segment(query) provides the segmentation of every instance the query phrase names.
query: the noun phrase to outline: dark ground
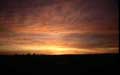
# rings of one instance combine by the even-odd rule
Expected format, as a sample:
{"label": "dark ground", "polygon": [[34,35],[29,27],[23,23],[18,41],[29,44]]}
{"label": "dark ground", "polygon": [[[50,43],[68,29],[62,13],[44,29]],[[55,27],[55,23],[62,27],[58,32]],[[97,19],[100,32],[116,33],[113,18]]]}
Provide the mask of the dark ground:
{"label": "dark ground", "polygon": [[[72,71],[74,74],[75,75],[75,73],[108,73],[106,74],[110,73],[114,73],[114,75],[118,75],[116,74],[118,71],[118,65],[119,55],[117,54],[102,54],[100,55],[67,55],[55,56],[39,55],[16,55],[10,56],[4,55],[0,55],[0,66],[1,72],[0,72],[1,74],[0,75],[7,73],[20,73],[18,74],[24,73],[28,73],[32,74],[33,73],[34,75],[39,73],[39,75],[41,75],[41,73],[48,73],[47,70],[50,70],[50,72],[57,73],[55,72],[60,73],[63,71],[71,73]],[[44,71],[46,72],[43,72]]]}

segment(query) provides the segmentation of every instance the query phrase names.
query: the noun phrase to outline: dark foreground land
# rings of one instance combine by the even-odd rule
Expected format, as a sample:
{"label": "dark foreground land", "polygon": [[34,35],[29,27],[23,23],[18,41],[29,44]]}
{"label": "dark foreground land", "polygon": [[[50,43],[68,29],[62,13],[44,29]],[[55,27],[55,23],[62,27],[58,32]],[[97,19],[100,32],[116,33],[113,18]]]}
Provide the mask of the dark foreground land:
{"label": "dark foreground land", "polygon": [[53,55],[54,56],[44,55],[14,55],[12,56],[0,55],[0,69],[1,69],[0,71],[3,73],[16,73],[14,72],[21,73],[33,73],[35,75],[37,73],[41,74],[41,72],[45,71],[47,71],[43,73],[48,73],[47,70],[52,70],[51,72],[57,73],[56,72],[55,70],[58,70],[57,74],[58,72],[59,74],[62,70],[67,71],[69,69],[71,69],[67,72],[72,72],[73,70],[77,71],[75,73],[77,72],[82,73],[98,73],[96,72],[100,73],[104,73],[102,72],[109,73],[114,73],[116,75],[116,74],[118,71],[118,67],[119,61],[118,63],[119,57],[119,55],[117,54],[103,54],[99,55],[61,55],[57,56]]}

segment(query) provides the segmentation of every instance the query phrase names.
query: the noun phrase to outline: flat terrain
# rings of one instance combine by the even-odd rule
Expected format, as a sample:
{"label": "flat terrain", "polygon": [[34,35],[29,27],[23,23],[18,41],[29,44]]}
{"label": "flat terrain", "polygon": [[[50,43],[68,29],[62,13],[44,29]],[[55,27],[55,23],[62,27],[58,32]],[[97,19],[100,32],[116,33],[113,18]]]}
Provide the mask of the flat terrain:
{"label": "flat terrain", "polygon": [[[55,55],[10,55],[12,56],[8,55],[0,55],[0,66],[1,70],[0,71],[4,73],[8,73],[10,72],[15,73],[13,72],[22,73],[41,73],[42,70],[49,70],[54,69],[61,67],[64,69],[66,68],[66,69],[68,68],[72,70],[77,70],[75,71],[82,73],[91,72],[95,73],[94,72],[102,73],[100,72],[112,73],[110,72],[117,73],[118,69],[117,69],[119,62],[118,64],[119,55],[117,54],[101,54],[99,55],[57,55],[59,56]],[[60,71],[59,69],[58,71]]]}

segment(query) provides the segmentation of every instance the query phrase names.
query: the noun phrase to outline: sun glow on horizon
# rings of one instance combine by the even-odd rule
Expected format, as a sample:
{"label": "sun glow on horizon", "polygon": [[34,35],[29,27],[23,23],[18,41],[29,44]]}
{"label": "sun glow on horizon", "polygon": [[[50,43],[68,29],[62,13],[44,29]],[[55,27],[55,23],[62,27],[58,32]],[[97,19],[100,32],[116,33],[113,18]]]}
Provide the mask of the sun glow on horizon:
{"label": "sun glow on horizon", "polygon": [[0,55],[3,54],[35,54],[42,55],[40,54],[53,55],[76,54],[94,54],[115,53],[119,53],[119,44],[118,17],[118,9],[117,5],[118,1],[116,0],[84,0],[86,1],[80,0],[51,0],[53,1],[45,0],[26,0],[22,1],[16,0],[11,1],[9,0],[2,1],[4,0],[0,0],[0,51]]}
{"label": "sun glow on horizon", "polygon": [[[74,48],[70,47],[61,46],[53,45],[39,45],[41,46],[35,45],[29,45],[25,46],[20,46],[21,49],[31,54],[38,54],[53,55],[57,55],[72,54],[95,54],[93,53],[99,54],[108,53],[108,51],[105,51],[104,48],[98,49],[88,49],[80,48],[72,47]],[[113,50],[115,49],[109,48],[107,49],[109,49],[109,53],[117,53],[117,51]]]}

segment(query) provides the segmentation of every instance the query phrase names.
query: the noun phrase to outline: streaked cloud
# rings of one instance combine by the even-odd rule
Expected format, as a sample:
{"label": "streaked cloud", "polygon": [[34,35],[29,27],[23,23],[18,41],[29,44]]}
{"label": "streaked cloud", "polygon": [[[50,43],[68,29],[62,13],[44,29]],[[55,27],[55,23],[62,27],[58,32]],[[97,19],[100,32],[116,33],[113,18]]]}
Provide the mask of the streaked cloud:
{"label": "streaked cloud", "polygon": [[[49,52],[53,47],[52,54],[57,54],[53,51],[57,50],[69,50],[68,54],[73,52],[73,54],[96,53],[117,53],[118,51],[118,40],[119,42],[118,35],[118,3],[117,5],[118,0],[34,0],[36,1],[30,0],[11,0],[13,1],[5,0],[1,0],[0,3],[0,50],[0,54],[13,52],[12,54],[16,53],[20,51],[20,54],[25,52],[26,53],[34,53],[42,54],[40,51],[44,51],[43,54],[50,54],[49,53]],[[45,48],[50,48],[46,51],[48,51],[48,53],[44,53],[46,52]],[[39,50],[39,52],[35,50],[35,49],[39,49]],[[62,54],[64,54],[64,51],[63,52]],[[30,49],[30,51],[27,50]]]}

